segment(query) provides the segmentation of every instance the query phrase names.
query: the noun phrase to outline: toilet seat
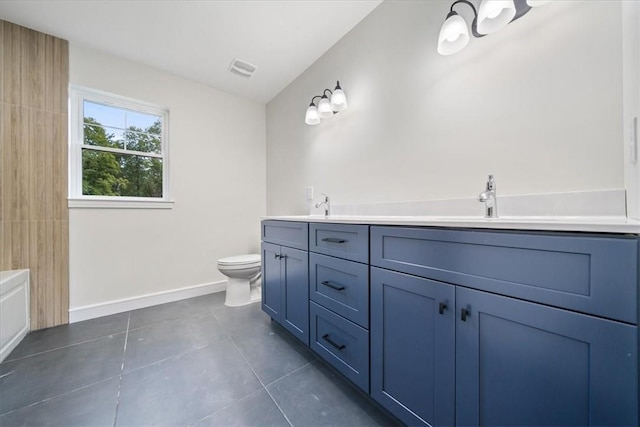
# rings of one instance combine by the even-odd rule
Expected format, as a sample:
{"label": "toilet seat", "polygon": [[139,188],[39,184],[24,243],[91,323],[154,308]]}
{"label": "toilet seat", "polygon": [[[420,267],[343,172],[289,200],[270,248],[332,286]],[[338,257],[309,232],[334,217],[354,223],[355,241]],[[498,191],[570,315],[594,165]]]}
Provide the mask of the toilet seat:
{"label": "toilet seat", "polygon": [[218,260],[218,265],[225,267],[235,267],[239,268],[256,267],[261,264],[261,256],[258,254],[251,254],[247,255],[241,255],[222,258]]}

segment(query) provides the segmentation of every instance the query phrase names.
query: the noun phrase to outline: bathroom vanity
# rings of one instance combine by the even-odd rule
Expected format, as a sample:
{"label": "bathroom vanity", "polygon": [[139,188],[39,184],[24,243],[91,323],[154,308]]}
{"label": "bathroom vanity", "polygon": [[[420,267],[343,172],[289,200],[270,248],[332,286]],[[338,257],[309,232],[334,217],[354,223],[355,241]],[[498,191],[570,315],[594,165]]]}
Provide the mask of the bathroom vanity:
{"label": "bathroom vanity", "polygon": [[408,425],[638,425],[638,375],[639,237],[636,230],[622,225],[596,227],[581,225],[565,226],[532,224],[529,230],[513,229],[508,221],[482,224],[428,220],[375,219],[286,217],[262,221],[263,310],[392,414]]}

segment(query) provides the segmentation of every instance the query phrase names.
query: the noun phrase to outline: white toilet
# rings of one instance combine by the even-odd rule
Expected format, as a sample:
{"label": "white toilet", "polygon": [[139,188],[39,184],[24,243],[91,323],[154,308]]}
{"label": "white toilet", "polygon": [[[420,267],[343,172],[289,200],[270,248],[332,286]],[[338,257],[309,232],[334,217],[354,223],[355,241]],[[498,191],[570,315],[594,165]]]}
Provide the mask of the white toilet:
{"label": "white toilet", "polygon": [[261,256],[258,254],[251,254],[228,257],[219,259],[217,263],[218,270],[228,278],[225,303],[226,306],[235,307],[245,305],[254,302],[259,301],[261,297],[260,279],[261,273]]}

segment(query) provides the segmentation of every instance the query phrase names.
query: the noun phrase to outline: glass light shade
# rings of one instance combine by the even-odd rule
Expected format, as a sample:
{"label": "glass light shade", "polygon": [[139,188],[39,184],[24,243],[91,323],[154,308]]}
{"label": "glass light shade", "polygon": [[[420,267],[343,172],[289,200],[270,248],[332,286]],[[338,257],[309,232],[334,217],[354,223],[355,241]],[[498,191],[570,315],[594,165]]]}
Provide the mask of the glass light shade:
{"label": "glass light shade", "polygon": [[344,93],[341,89],[335,89],[332,94],[330,104],[330,110],[338,112],[343,111],[347,109],[348,105],[346,97]]}
{"label": "glass light shade", "polygon": [[438,46],[437,50],[440,55],[451,55],[456,53],[463,49],[468,43],[470,38],[466,22],[463,18],[456,13],[454,11],[444,22],[441,28],[438,39]]}
{"label": "glass light shade", "polygon": [[512,21],[516,14],[516,8],[513,0],[483,0],[478,10],[477,27],[478,34],[488,34],[493,33],[503,28]]}
{"label": "glass light shade", "polygon": [[318,109],[313,105],[310,105],[307,110],[306,112],[305,119],[305,123],[309,125],[316,125],[320,123],[320,117],[318,113]]}
{"label": "glass light shade", "polygon": [[333,111],[331,107],[329,99],[325,96],[323,96],[320,101],[317,108],[319,116],[319,117],[324,119],[327,118],[331,117],[333,115]]}
{"label": "glass light shade", "polygon": [[527,4],[531,7],[536,7],[544,5],[550,2],[552,0],[527,0]]}

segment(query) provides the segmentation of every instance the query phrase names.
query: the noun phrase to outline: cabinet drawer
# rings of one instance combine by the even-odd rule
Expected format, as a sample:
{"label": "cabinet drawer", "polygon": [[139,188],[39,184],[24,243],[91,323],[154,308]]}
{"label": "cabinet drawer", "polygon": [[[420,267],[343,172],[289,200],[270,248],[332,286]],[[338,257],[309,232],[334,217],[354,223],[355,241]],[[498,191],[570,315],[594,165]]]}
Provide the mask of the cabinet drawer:
{"label": "cabinet drawer", "polygon": [[311,348],[319,355],[364,391],[369,393],[369,335],[368,331],[336,314],[310,301]]}
{"label": "cabinet drawer", "polygon": [[632,323],[637,323],[638,253],[638,241],[634,238],[614,238],[590,235],[495,232],[463,230],[425,229],[397,227],[371,227],[371,264],[376,266],[469,287]]}
{"label": "cabinet drawer", "polygon": [[354,322],[365,328],[369,326],[369,269],[367,265],[314,253],[310,253],[309,259],[310,265],[310,298],[317,303]]}
{"label": "cabinet drawer", "polygon": [[360,262],[364,263],[368,263],[369,257],[369,226],[365,225],[339,224],[316,224],[312,223],[309,230],[310,240],[309,250],[315,252]]}
{"label": "cabinet drawer", "polygon": [[308,250],[308,223],[291,221],[264,220],[261,224],[261,235],[262,241],[281,245],[303,250]]}

